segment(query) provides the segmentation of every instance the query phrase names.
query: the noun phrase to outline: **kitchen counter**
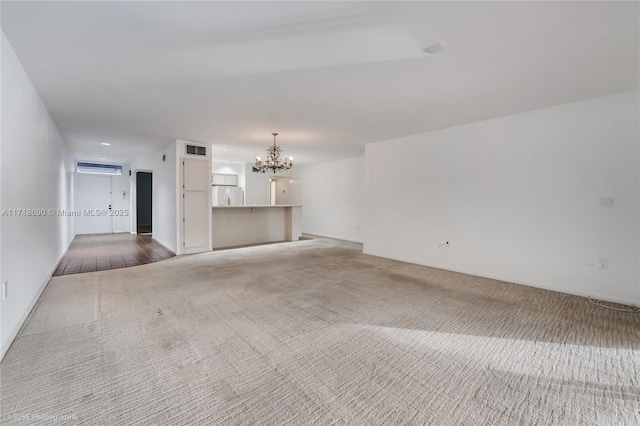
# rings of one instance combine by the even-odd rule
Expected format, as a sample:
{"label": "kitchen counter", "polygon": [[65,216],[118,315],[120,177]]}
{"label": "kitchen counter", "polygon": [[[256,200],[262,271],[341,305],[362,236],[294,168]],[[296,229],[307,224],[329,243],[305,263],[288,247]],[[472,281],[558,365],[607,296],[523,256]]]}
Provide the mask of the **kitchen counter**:
{"label": "kitchen counter", "polygon": [[302,207],[302,205],[223,205],[219,206],[213,206],[214,209],[219,208],[285,208],[298,207]]}
{"label": "kitchen counter", "polygon": [[214,249],[244,245],[298,240],[301,235],[301,205],[229,205],[225,206],[212,206],[212,240]]}

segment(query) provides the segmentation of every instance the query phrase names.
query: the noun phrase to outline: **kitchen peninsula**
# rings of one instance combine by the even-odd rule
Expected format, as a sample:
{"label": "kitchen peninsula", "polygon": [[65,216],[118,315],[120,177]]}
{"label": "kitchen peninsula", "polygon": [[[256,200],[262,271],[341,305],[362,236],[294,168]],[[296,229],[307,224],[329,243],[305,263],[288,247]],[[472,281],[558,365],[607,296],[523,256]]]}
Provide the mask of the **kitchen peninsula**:
{"label": "kitchen peninsula", "polygon": [[233,205],[229,206],[212,206],[212,235],[213,249],[253,244],[288,241],[297,241],[301,235],[301,205]]}

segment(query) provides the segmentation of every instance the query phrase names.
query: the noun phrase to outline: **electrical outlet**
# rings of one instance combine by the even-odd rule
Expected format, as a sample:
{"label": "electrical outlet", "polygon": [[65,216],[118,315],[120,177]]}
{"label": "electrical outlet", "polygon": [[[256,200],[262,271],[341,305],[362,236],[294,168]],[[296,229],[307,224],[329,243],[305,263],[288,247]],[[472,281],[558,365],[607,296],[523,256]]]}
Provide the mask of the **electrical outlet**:
{"label": "electrical outlet", "polygon": [[8,295],[8,282],[6,281],[5,280],[2,284],[2,300],[6,300],[6,299]]}
{"label": "electrical outlet", "polygon": [[612,197],[601,197],[600,200],[600,205],[603,207],[613,207],[614,205],[614,198]]}
{"label": "electrical outlet", "polygon": [[599,257],[598,260],[598,268],[603,269],[608,269],[609,265],[609,258],[601,257]]}

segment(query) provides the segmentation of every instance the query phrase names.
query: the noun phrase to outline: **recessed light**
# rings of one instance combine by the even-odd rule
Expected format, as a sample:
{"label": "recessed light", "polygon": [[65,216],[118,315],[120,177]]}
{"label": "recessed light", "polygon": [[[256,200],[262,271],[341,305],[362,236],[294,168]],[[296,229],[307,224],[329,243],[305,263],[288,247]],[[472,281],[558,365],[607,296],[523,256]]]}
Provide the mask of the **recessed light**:
{"label": "recessed light", "polygon": [[424,49],[424,51],[430,54],[436,54],[444,50],[445,48],[445,44],[443,43],[438,43]]}
{"label": "recessed light", "polygon": [[99,158],[102,160],[106,160],[108,158],[104,157]]}
{"label": "recessed light", "polygon": [[111,144],[106,142],[102,142],[101,145],[108,146],[112,145]]}
{"label": "recessed light", "polygon": [[228,148],[222,147],[221,150],[224,151],[228,151]]}

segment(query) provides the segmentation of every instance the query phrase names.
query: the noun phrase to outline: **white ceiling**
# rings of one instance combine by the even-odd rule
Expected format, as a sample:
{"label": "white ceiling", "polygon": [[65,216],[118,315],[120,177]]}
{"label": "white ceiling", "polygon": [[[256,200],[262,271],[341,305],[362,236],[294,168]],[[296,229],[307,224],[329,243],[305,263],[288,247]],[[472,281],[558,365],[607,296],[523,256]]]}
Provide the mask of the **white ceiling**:
{"label": "white ceiling", "polygon": [[[363,155],[364,144],[611,93],[638,88],[639,59],[638,2],[168,2],[1,2],[1,26],[61,131],[79,158],[124,161],[136,155],[150,155],[176,138],[214,144],[214,159],[249,162],[271,142],[271,132],[279,132],[278,143],[301,164]],[[442,41],[448,48],[435,56],[424,53],[422,49]]]}

